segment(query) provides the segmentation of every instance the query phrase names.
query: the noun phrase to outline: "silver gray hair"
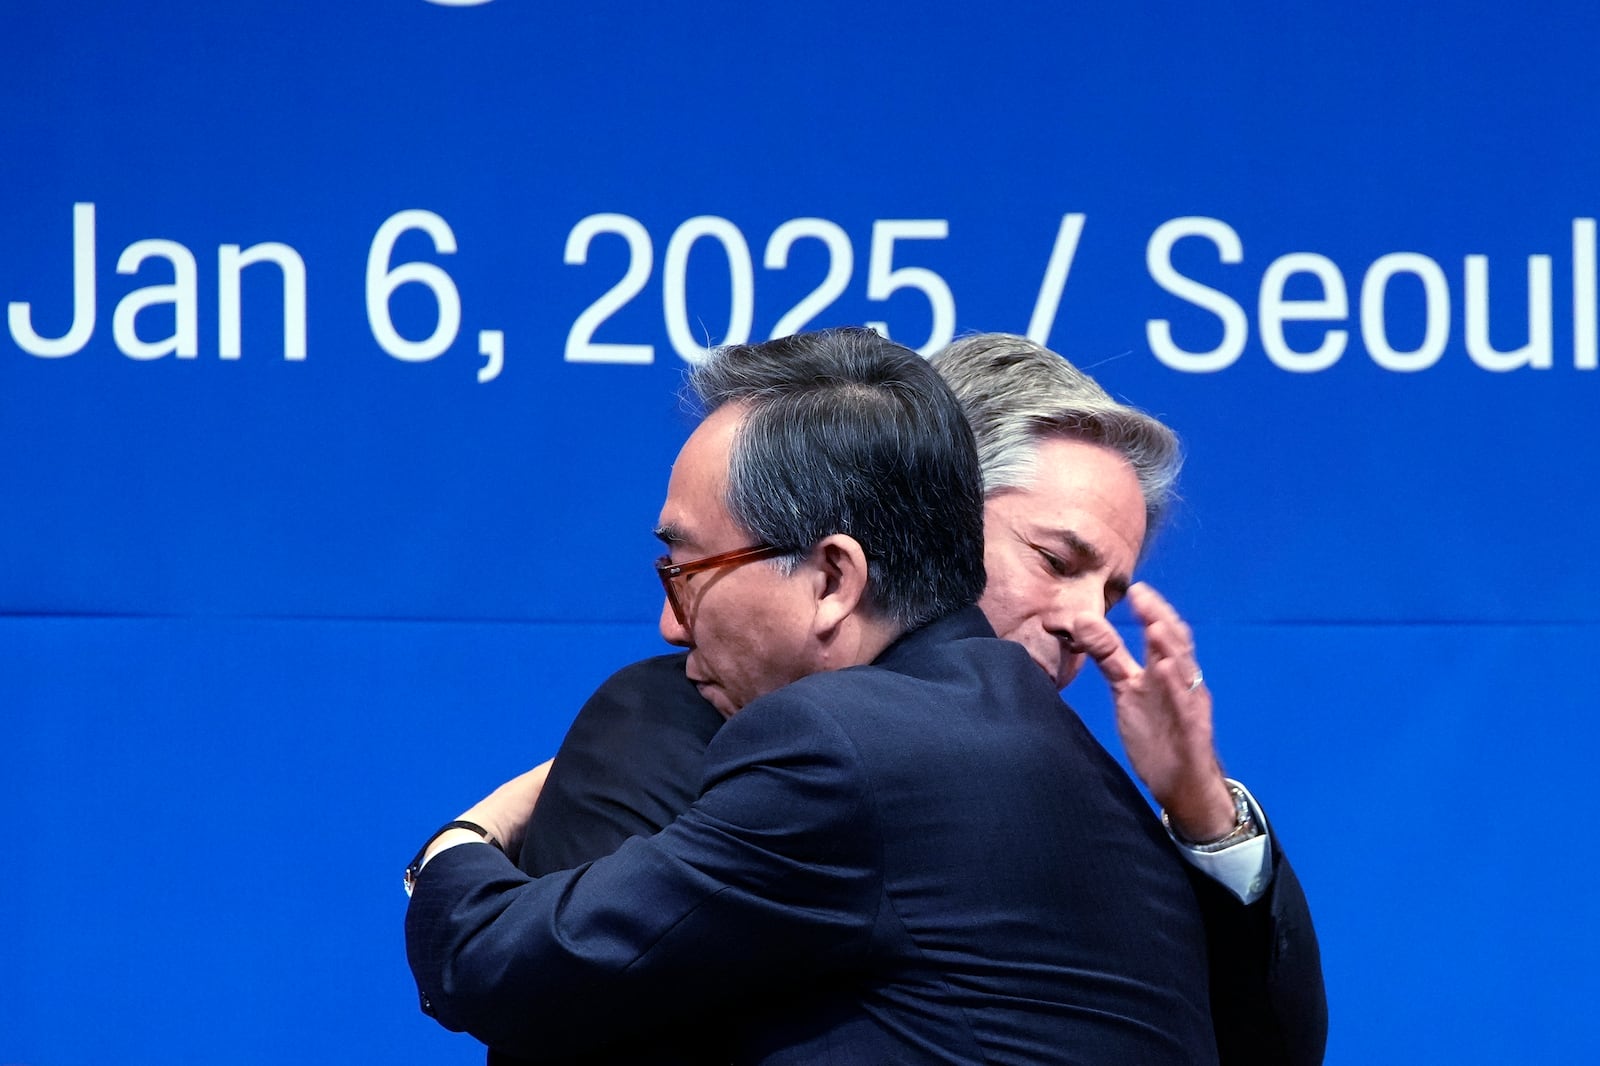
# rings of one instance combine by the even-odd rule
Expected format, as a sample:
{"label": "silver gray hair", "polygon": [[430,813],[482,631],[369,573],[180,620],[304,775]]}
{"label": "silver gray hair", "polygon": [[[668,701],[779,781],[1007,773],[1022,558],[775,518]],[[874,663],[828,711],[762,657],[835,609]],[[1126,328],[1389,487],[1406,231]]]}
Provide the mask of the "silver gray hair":
{"label": "silver gray hair", "polygon": [[960,400],[975,436],[986,496],[1006,488],[1028,488],[1035,477],[1039,441],[1054,436],[1087,441],[1108,448],[1128,461],[1137,478],[1145,504],[1147,545],[1176,495],[1176,482],[1183,460],[1180,443],[1172,430],[1146,412],[1115,400],[1091,378],[1060,355],[1024,337],[1002,333],[984,333],[960,338],[932,356],[930,361]]}

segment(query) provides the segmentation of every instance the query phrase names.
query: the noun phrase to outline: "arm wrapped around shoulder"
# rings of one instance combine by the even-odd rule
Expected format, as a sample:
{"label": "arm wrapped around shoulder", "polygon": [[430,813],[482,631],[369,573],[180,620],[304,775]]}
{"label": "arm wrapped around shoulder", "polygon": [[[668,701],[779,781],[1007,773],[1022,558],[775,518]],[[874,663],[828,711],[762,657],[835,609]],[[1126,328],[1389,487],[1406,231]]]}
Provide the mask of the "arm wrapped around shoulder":
{"label": "arm wrapped around shoulder", "polygon": [[865,949],[881,897],[880,848],[854,750],[831,720],[799,706],[765,706],[757,700],[720,732],[708,752],[707,789],[686,814],[654,837],[629,839],[616,853],[583,867],[532,880],[488,846],[463,845],[439,854],[419,876],[406,923],[408,958],[426,1009],[445,1027],[470,1033],[495,1049],[522,1055],[593,1054],[608,1042],[629,1040],[689,1018],[719,1013],[846,964]]}

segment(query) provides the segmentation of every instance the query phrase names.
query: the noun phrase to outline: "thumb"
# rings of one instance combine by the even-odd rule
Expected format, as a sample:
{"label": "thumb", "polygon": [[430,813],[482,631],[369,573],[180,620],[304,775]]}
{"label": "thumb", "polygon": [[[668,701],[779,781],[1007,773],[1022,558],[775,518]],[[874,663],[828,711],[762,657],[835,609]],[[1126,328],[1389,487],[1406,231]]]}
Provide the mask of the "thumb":
{"label": "thumb", "polygon": [[1101,615],[1087,613],[1074,618],[1071,630],[1076,645],[1093,659],[1110,685],[1117,686],[1141,677],[1145,670],[1129,651],[1113,625]]}

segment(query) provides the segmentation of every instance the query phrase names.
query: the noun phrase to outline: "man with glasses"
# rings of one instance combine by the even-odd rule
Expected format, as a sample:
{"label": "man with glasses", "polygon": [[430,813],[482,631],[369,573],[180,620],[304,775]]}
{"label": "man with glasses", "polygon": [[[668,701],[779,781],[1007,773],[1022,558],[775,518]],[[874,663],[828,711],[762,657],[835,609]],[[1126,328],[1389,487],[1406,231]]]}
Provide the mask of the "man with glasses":
{"label": "man with glasses", "polygon": [[998,639],[974,604],[983,587],[983,493],[971,432],[953,395],[920,357],[865,330],[841,330],[725,349],[695,370],[692,382],[708,412],[676,460],[658,530],[670,553],[658,571],[668,591],[662,633],[689,648],[682,677],[729,720],[705,748],[703,785],[690,807],[653,837],[635,837],[585,867],[529,879],[487,840],[514,849],[542,778],[538,771],[507,784],[428,842],[408,871],[407,951],[426,1011],[502,1051],[556,1061],[589,1053],[609,1062],[673,1049],[686,1032],[717,1036],[722,1061],[771,1063],[1052,1062],[1208,1063],[1217,1057],[1207,1004],[1205,935],[1196,899],[1161,827],[1127,776],[1058,701],[1055,688],[1019,643]]}
{"label": "man with glasses", "polygon": [[[1223,1063],[1317,1063],[1322,1060],[1327,1021],[1319,951],[1304,893],[1252,797],[1222,775],[1212,743],[1211,705],[1186,624],[1162,598],[1146,586],[1133,585],[1130,604],[1145,630],[1147,663],[1140,665],[1102,615],[1122,596],[1172,497],[1181,457],[1176,437],[1159,420],[1115,400],[1059,355],[1016,335],[990,334],[962,338],[931,360],[958,396],[974,431],[984,480],[987,586],[979,603],[999,635],[1018,641],[1058,687],[1064,688],[1091,657],[1112,684],[1118,722],[1132,766],[1163,807],[1177,838],[1173,852],[1192,866],[1210,941],[1212,1013]],[[687,807],[699,790],[706,746],[729,714],[714,686],[703,685],[676,588],[692,575],[686,566],[665,568],[664,634],[691,651],[632,664],[608,680],[584,706],[564,741],[527,832],[520,865],[531,874],[564,869],[612,852],[628,837],[654,833]],[[689,1061],[716,1061],[706,1052]]]}

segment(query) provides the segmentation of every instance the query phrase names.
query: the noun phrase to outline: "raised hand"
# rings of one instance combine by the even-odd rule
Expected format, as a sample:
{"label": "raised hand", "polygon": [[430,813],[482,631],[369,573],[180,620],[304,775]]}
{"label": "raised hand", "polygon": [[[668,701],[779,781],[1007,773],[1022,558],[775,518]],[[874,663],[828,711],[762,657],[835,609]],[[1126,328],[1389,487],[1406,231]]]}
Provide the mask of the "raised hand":
{"label": "raised hand", "polygon": [[1196,660],[1192,631],[1169,603],[1147,583],[1136,583],[1130,588],[1127,602],[1144,631],[1146,661],[1142,666],[1104,616],[1086,613],[1072,622],[1073,642],[1093,659],[1111,687],[1118,730],[1133,769],[1166,812],[1178,835],[1192,841],[1208,841],[1225,835],[1235,826],[1235,807],[1214,748],[1211,695]]}

